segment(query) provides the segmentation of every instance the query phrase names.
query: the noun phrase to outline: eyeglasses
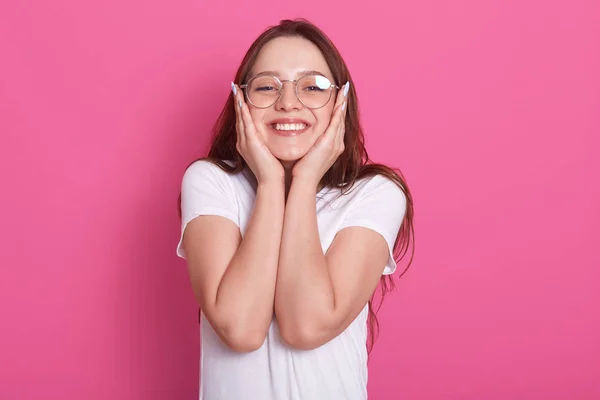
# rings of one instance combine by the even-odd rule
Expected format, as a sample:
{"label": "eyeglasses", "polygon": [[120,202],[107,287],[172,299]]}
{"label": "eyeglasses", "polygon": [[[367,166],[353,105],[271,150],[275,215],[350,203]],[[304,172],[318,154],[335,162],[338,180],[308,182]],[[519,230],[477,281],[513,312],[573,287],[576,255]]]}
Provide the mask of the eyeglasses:
{"label": "eyeglasses", "polygon": [[274,76],[266,75],[261,75],[253,77],[245,84],[240,85],[240,88],[245,89],[246,98],[254,107],[261,108],[267,108],[275,104],[283,94],[283,82],[293,82],[296,96],[301,103],[308,108],[315,109],[323,107],[329,102],[334,88],[341,89],[332,83],[329,79],[319,74],[307,74],[296,80],[281,80]]}

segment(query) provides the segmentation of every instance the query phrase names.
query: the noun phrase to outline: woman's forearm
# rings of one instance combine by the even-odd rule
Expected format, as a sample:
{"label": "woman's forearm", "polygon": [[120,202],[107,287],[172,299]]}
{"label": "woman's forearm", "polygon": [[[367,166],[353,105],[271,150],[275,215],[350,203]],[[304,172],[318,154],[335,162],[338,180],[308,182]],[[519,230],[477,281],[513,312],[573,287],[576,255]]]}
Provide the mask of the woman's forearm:
{"label": "woman's forearm", "polygon": [[255,202],[245,234],[219,285],[215,301],[216,315],[223,319],[224,335],[248,342],[255,342],[257,347],[263,342],[273,317],[274,296],[285,206],[284,185],[258,185]]}
{"label": "woman's forearm", "polygon": [[316,213],[316,189],[313,185],[299,181],[294,181],[291,186],[285,210],[275,298],[275,312],[284,337],[291,337],[295,335],[305,336],[306,331],[311,331],[310,335],[320,335],[315,331],[325,326],[335,309],[334,290],[319,237]]}

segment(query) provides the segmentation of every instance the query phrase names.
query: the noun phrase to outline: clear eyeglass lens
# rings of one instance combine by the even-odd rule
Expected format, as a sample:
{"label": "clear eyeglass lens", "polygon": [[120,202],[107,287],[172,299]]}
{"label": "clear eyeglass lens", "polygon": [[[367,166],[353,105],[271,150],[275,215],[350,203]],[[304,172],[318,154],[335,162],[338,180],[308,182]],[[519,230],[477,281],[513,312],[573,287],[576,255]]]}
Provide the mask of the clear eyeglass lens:
{"label": "clear eyeglass lens", "polygon": [[281,83],[276,78],[269,76],[260,76],[251,80],[247,89],[249,98],[252,104],[258,107],[268,107],[277,101],[281,88]]}
{"label": "clear eyeglass lens", "polygon": [[329,100],[331,93],[331,82],[323,76],[319,75],[307,75],[298,80],[297,89],[300,100],[308,107],[313,108],[318,108],[324,106]]}

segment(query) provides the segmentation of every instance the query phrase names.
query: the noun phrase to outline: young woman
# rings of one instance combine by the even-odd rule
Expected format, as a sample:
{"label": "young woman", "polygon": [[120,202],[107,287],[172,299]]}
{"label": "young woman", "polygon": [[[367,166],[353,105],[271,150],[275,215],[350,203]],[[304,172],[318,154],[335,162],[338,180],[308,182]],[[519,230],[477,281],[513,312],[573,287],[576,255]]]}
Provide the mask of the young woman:
{"label": "young woman", "polygon": [[347,68],[337,49],[322,31],[305,20],[286,20],[262,33],[249,49],[231,85],[232,92],[215,127],[215,135],[207,157],[192,163],[183,176],[180,201],[182,225],[177,254],[187,260],[191,284],[201,310],[201,365],[200,398],[206,400],[258,399],[263,400],[304,399],[308,400],[367,399],[367,326],[376,323],[370,301],[380,280],[387,291],[385,279],[396,270],[396,263],[407,251],[412,238],[413,200],[402,176],[386,166],[370,163],[359,121],[356,93]]}

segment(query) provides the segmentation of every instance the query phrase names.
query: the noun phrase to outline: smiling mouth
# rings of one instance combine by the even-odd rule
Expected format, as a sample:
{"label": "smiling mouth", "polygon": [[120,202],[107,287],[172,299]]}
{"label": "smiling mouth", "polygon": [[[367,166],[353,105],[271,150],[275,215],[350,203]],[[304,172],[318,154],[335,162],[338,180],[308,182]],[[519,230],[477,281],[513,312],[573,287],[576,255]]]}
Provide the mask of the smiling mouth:
{"label": "smiling mouth", "polygon": [[272,130],[277,134],[285,136],[290,136],[299,134],[305,131],[308,127],[308,125],[303,123],[275,123],[269,125]]}

